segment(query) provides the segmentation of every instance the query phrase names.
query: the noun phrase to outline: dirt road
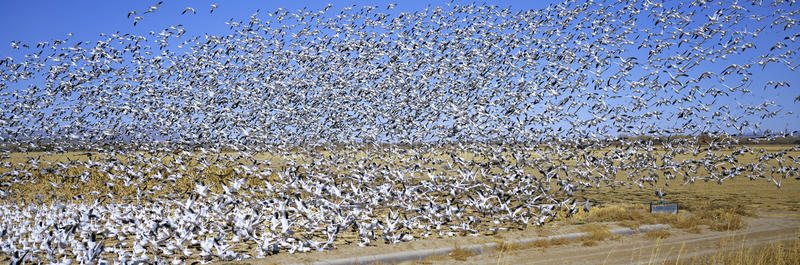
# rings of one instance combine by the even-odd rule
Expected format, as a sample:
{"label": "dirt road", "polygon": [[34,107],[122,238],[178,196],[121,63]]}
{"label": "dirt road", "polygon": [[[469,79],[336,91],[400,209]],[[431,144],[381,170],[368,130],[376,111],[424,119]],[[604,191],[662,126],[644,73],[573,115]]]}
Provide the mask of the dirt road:
{"label": "dirt road", "polygon": [[[795,213],[764,213],[759,218],[747,218],[748,226],[742,230],[729,232],[721,232],[705,231],[699,234],[694,234],[676,230],[671,230],[672,236],[663,240],[651,240],[639,235],[621,237],[619,240],[606,242],[593,247],[584,247],[576,244],[540,249],[529,249],[502,253],[494,252],[471,257],[468,263],[479,264],[674,264],[679,257],[681,261],[688,262],[693,256],[713,254],[718,251],[742,247],[746,248],[766,245],[771,243],[796,239],[800,230],[800,215]],[[441,264],[464,263],[451,260],[444,260],[434,264]]]}
{"label": "dirt road", "polygon": [[[671,234],[668,238],[661,240],[648,239],[641,235],[622,236],[617,239],[600,242],[595,246],[582,246],[580,242],[543,248],[531,248],[502,252],[493,249],[460,261],[446,256],[433,257],[420,261],[408,261],[400,264],[675,264],[675,260],[679,259],[684,263],[688,263],[692,257],[713,254],[720,250],[765,246],[772,243],[797,239],[800,232],[800,212],[762,212],[756,217],[745,218],[747,226],[739,231],[717,232],[703,229],[702,233],[695,234],[676,229],[668,230]],[[413,241],[409,243],[362,248],[355,246],[349,246],[330,251],[293,254],[284,253],[263,259],[234,262],[232,264],[307,264],[334,259],[361,256],[405,252],[415,250],[462,246],[492,242],[496,237],[482,236],[473,238],[467,237]],[[571,232],[568,227],[560,226],[553,232],[545,233],[541,230],[535,231],[522,231],[504,234],[502,240],[510,240],[566,233]]]}

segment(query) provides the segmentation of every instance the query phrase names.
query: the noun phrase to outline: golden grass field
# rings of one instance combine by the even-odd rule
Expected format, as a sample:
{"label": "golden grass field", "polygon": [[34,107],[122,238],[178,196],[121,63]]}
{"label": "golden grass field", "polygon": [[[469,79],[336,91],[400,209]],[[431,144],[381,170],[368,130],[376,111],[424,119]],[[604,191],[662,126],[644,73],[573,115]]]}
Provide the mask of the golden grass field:
{"label": "golden grass field", "polygon": [[[279,172],[287,170],[289,164],[301,164],[338,157],[344,164],[373,163],[384,166],[409,167],[416,163],[441,174],[457,174],[450,165],[456,162],[453,153],[463,160],[485,165],[478,174],[479,179],[503,171],[503,163],[488,163],[499,156],[507,163],[520,167],[528,174],[541,176],[536,166],[519,166],[547,161],[553,165],[574,165],[585,162],[576,157],[553,157],[553,152],[543,149],[525,151],[531,156],[525,161],[516,161],[510,151],[501,152],[493,157],[462,150],[458,151],[434,149],[420,155],[428,160],[422,164],[409,152],[386,152],[363,150],[330,150],[313,153],[300,153],[285,155],[263,153],[254,155],[250,158],[237,157],[237,153],[197,154],[183,155],[174,153],[154,155],[140,153],[111,156],[96,153],[70,152],[60,154],[36,153],[8,153],[2,161],[7,163],[0,169],[0,174],[23,170],[32,174],[21,183],[14,183],[6,189],[13,195],[4,202],[46,203],[53,201],[90,201],[108,194],[115,194],[109,200],[133,202],[143,193],[152,198],[181,199],[191,193],[195,186],[195,181],[201,181],[210,186],[211,191],[219,193],[230,180],[251,175],[243,172],[244,167],[260,172],[265,178],[246,178],[249,187],[262,187],[268,182],[280,182]],[[680,177],[670,181],[668,187],[661,171],[643,172],[632,172],[640,175],[655,174],[662,178],[655,186],[615,185],[631,179],[631,170],[620,170],[604,185],[574,192],[578,201],[588,199],[594,203],[592,211],[558,219],[556,223],[565,224],[586,223],[580,229],[593,235],[578,242],[583,246],[592,246],[612,238],[603,225],[610,222],[630,228],[645,224],[665,223],[684,231],[699,233],[704,229],[715,231],[737,230],[743,227],[742,217],[757,215],[761,211],[774,210],[800,212],[800,183],[793,175],[771,176],[782,180],[780,189],[766,178],[751,180],[745,177],[737,177],[720,182],[699,180],[685,185]],[[738,155],[738,164],[746,164],[758,161],[761,155],[784,152],[786,156],[799,157],[800,153],[790,145],[747,146],[754,152]],[[679,202],[682,215],[655,214],[646,213],[646,203],[656,200],[653,190],[660,187],[666,193],[665,200]],[[676,154],[672,160],[696,159],[731,155],[732,150],[707,150],[696,155],[686,153]],[[504,246],[505,250],[539,248],[575,243],[556,241],[537,242],[526,246]],[[655,150],[649,152],[637,151],[636,159],[652,159],[658,163],[663,162],[664,151]],[[48,172],[45,168],[73,160],[68,170],[58,173]],[[334,176],[343,175],[355,169],[344,167],[327,170]],[[651,232],[646,237],[656,240],[670,237],[669,232]],[[609,149],[575,151],[581,154],[601,154]],[[467,260],[470,253],[454,253],[452,259]],[[141,172],[142,176],[131,180],[120,176]],[[427,176],[421,173],[406,176],[413,179],[423,179]],[[747,250],[782,253],[771,246],[767,249]],[[116,167],[104,168],[101,164],[115,160]],[[250,199],[265,199],[262,194],[250,193]],[[540,231],[551,226],[520,228]],[[707,174],[707,168],[697,167],[698,174]],[[776,167],[776,161],[765,161],[766,165]],[[177,174],[182,175],[169,181],[167,176]],[[721,256],[712,259],[712,263],[727,257]],[[31,159],[38,159],[38,164],[31,166]],[[627,161],[614,161],[619,166]],[[768,264],[764,263],[740,263],[745,264]],[[90,161],[101,162],[93,165]],[[164,177],[153,178],[157,174]],[[721,166],[731,167],[730,163]]]}
{"label": "golden grass field", "polygon": [[[451,153],[457,153],[463,160],[478,163],[484,163],[489,160],[485,154],[477,154],[466,151],[433,150],[420,155],[428,159],[429,163],[420,163],[407,154],[386,152],[342,150],[331,150],[315,153],[300,153],[287,156],[267,153],[255,154],[249,159],[237,158],[235,153],[207,154],[201,158],[170,153],[162,155],[134,154],[144,158],[134,162],[130,154],[110,157],[95,153],[73,152],[50,154],[39,152],[21,153],[9,153],[1,161],[6,163],[0,169],[0,174],[13,170],[22,169],[31,173],[28,183],[11,185],[10,190],[19,196],[15,198],[24,201],[59,199],[69,201],[73,196],[82,195],[86,198],[94,198],[93,194],[117,194],[116,199],[135,198],[138,192],[148,192],[155,197],[167,194],[181,194],[194,189],[194,180],[200,180],[211,186],[211,191],[220,192],[225,181],[249,175],[238,169],[245,166],[253,168],[266,177],[262,179],[248,178],[248,184],[255,187],[263,186],[265,181],[280,181],[277,176],[280,171],[285,170],[290,161],[298,164],[329,159],[336,155],[352,164],[373,162],[390,167],[407,167],[418,162],[423,169],[410,178],[423,179],[427,176],[422,173],[426,167],[440,174],[457,174],[447,166],[453,163]],[[741,201],[755,208],[768,209],[800,210],[800,200],[794,200],[800,191],[800,181],[795,181],[796,176],[770,176],[782,181],[780,189],[767,178],[752,180],[745,177],[733,178],[720,182],[698,180],[685,186],[680,172],[673,173],[677,178],[669,181],[668,187],[661,170],[642,172],[636,169],[638,176],[657,175],[662,179],[652,187],[647,183],[644,189],[634,186],[616,186],[615,181],[631,181],[629,174],[632,170],[623,169],[616,172],[616,176],[608,176],[611,184],[576,192],[577,197],[585,197],[600,204],[617,203],[645,203],[654,200],[653,191],[661,187],[666,193],[665,200],[682,202],[682,207],[688,207],[697,202],[711,202],[717,204],[735,204]],[[541,176],[534,164],[545,163],[552,165],[574,165],[579,163],[578,158],[562,157],[554,158],[546,149],[541,152],[529,151],[530,157],[523,162],[531,165],[519,165],[509,153],[501,154],[505,162],[521,168],[528,174]],[[789,157],[800,157],[800,151],[793,150],[791,145],[748,146],[756,152],[738,155],[738,164],[747,164],[758,160],[760,155],[784,151]],[[674,155],[674,161],[731,155],[732,150],[718,150],[706,153]],[[60,176],[41,169],[70,161],[85,162],[80,164],[74,163]],[[484,165],[476,175],[480,178],[487,174],[502,172],[503,164]],[[141,172],[140,182],[127,183],[121,178],[108,175],[125,176],[130,171]],[[105,162],[116,158],[114,169],[84,164],[90,160]],[[662,162],[663,151],[656,150],[648,154],[640,154],[642,159],[652,159],[658,163]],[[166,185],[161,185],[162,180],[148,178],[154,174],[168,175],[181,174]],[[341,168],[333,168],[325,173],[342,176],[355,169]],[[591,150],[579,152],[583,154],[602,153],[608,150]],[[708,169],[697,166],[697,175],[707,174]],[[38,164],[34,167],[29,163],[33,157],[38,159]],[[776,161],[764,161],[768,166],[776,167]],[[200,166],[200,160],[209,161],[210,166]],[[84,182],[79,181],[81,174],[87,175]],[[721,167],[731,167],[735,163],[727,163]],[[618,166],[626,161],[614,161]],[[157,186],[164,186],[157,190],[150,189]],[[562,170],[556,170],[561,174],[567,173]],[[226,161],[219,164],[214,161]],[[232,164],[231,160],[241,165]]]}

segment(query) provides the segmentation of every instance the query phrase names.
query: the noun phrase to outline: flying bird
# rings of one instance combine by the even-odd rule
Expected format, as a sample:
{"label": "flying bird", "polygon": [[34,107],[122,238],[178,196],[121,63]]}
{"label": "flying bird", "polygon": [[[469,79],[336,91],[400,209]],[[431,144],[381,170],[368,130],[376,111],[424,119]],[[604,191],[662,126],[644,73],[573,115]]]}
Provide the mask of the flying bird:
{"label": "flying bird", "polygon": [[[216,263],[278,254],[330,250],[347,244],[370,246],[437,237],[473,236],[549,223],[601,204],[588,200],[593,189],[625,187],[651,189],[662,200],[673,181],[722,183],[740,177],[781,186],[783,181],[798,181],[797,148],[756,150],[744,142],[766,142],[792,136],[794,132],[757,132],[755,137],[739,137],[739,132],[767,127],[767,122],[791,120],[790,108],[768,89],[754,98],[751,83],[767,82],[768,88],[790,87],[791,78],[768,81],[758,77],[766,63],[793,72],[800,42],[780,25],[791,2],[743,10],[735,2],[703,7],[680,1],[666,5],[644,1],[567,0],[546,8],[518,12],[479,4],[446,6],[386,15],[380,8],[347,6],[341,12],[327,13],[332,4],[316,10],[278,10],[228,20],[228,31],[190,35],[181,24],[164,25],[161,31],[124,30],[76,40],[70,35],[29,46],[16,40],[10,44],[16,53],[0,59],[0,90],[11,90],[0,98],[0,150],[0,253],[13,263],[92,264],[155,264]],[[760,33],[786,42],[776,46],[754,45]],[[693,21],[702,21],[703,30],[692,30]],[[736,58],[746,54],[757,62],[743,62]],[[143,18],[131,10],[134,26]],[[730,105],[737,96],[753,98]],[[180,14],[197,12],[188,6]],[[160,2],[143,13],[158,10]]]}
{"label": "flying bird", "polygon": [[155,12],[163,2],[164,1],[160,1],[155,5],[151,6],[143,13],[145,14]]}
{"label": "flying bird", "polygon": [[195,9],[191,7],[187,7],[183,10],[182,14],[186,14],[185,13],[190,11],[191,12],[194,14],[196,14]]}

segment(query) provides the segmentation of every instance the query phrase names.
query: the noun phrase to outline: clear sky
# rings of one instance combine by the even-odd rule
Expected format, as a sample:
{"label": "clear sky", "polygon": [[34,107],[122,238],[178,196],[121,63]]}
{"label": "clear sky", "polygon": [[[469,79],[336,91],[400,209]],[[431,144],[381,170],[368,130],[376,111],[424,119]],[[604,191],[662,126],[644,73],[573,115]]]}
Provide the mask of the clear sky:
{"label": "clear sky", "polygon": [[[285,8],[288,12],[306,8],[310,10],[320,10],[328,4],[333,4],[332,10],[339,10],[352,5],[385,7],[391,3],[397,3],[394,12],[411,12],[421,10],[428,6],[444,6],[450,1],[263,1],[186,1],[164,0],[155,13],[143,14],[150,6],[155,5],[159,1],[93,0],[78,0],[74,1],[44,0],[31,1],[9,0],[3,2],[3,7],[0,11],[0,26],[3,34],[0,34],[0,56],[8,55],[10,48],[9,43],[13,41],[34,42],[62,38],[71,32],[76,39],[93,39],[100,33],[112,33],[118,31],[128,33],[145,33],[149,31],[159,31],[169,25],[182,24],[188,29],[187,35],[225,32],[229,27],[224,23],[232,18],[236,20],[245,20],[258,9],[263,13],[272,12],[279,8]],[[516,10],[535,9],[543,8],[553,1],[492,1],[489,3],[502,7],[511,7]],[[181,14],[187,6],[195,9],[197,15]],[[144,18],[133,27],[133,16],[140,16]],[[127,13],[134,9],[138,14],[127,18]],[[212,4],[218,5],[213,14],[209,14]]]}
{"label": "clear sky", "polygon": [[[229,34],[227,20],[244,21],[258,9],[263,14],[281,8],[291,11],[302,9],[319,10],[325,7],[329,2],[321,1],[306,2],[302,1],[176,1],[164,0],[155,13],[143,14],[148,8],[159,1],[112,1],[108,0],[74,1],[57,1],[53,0],[31,1],[9,0],[3,2],[3,7],[0,11],[0,26],[2,30],[0,37],[0,58],[22,56],[12,49],[10,43],[18,41],[32,45],[39,41],[47,41],[69,38],[75,41],[85,40],[90,41],[96,40],[99,33],[111,33],[118,32],[144,35],[151,30],[157,32],[171,25],[182,24],[187,30],[186,35],[191,36],[207,34]],[[792,130],[800,129],[800,102],[795,102],[794,98],[800,95],[800,74],[777,67],[769,67],[760,71],[754,70],[753,97],[729,99],[728,104],[732,105],[740,103],[747,105],[772,99],[785,112],[794,112],[779,119],[765,120],[762,127],[777,130],[787,129]],[[444,6],[450,1],[397,1],[395,9],[391,13],[420,11],[427,6]],[[555,1],[491,1],[492,4],[517,10],[538,9],[543,8]],[[351,5],[360,6],[370,5],[382,8],[393,2],[387,1],[330,1],[333,5],[332,10],[336,11]],[[764,89],[762,84],[766,80],[782,80],[789,81],[791,88]],[[764,36],[763,42],[755,45],[770,47],[778,36]],[[195,8],[196,14],[180,14],[187,7]],[[136,26],[132,25],[135,16],[144,17]],[[213,3],[218,5],[213,14],[209,12]],[[800,27],[794,27],[789,32],[800,32]],[[136,10],[137,14],[127,17],[128,12]],[[474,2],[456,1],[462,4],[469,4]]]}

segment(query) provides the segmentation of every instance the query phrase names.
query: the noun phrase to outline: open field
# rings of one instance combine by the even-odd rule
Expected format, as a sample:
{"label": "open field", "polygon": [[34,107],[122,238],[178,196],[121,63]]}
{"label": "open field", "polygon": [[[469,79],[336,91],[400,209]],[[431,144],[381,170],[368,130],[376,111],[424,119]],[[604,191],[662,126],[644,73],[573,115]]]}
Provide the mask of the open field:
{"label": "open field", "polygon": [[[126,153],[110,156],[93,152],[70,152],[55,154],[40,152],[18,152],[5,154],[0,174],[22,174],[24,185],[14,185],[4,190],[16,193],[15,199],[30,201],[35,197],[45,202],[54,196],[69,201],[73,196],[94,199],[93,193],[120,195],[115,199],[132,199],[137,190],[144,191],[159,184],[166,178],[173,183],[152,192],[156,198],[167,194],[180,195],[193,191],[195,181],[204,181],[212,191],[220,192],[224,183],[235,178],[246,178],[247,184],[258,187],[269,181],[281,182],[281,174],[324,174],[340,177],[384,167],[384,172],[393,171],[413,181],[430,178],[428,172],[438,176],[452,176],[471,171],[478,180],[488,181],[487,176],[509,174],[509,168],[534,177],[552,179],[542,172],[551,168],[547,173],[571,180],[570,173],[589,173],[583,183],[592,183],[600,189],[591,189],[584,195],[591,200],[604,203],[623,202],[648,202],[653,200],[652,191],[659,188],[667,190],[665,200],[683,200],[692,201],[698,199],[725,200],[734,196],[744,196],[758,204],[760,196],[767,196],[763,206],[767,209],[800,209],[799,205],[786,201],[799,184],[795,181],[782,181],[799,177],[800,150],[795,145],[751,145],[744,147],[752,152],[732,155],[735,151],[702,149],[679,152],[660,150],[645,152],[639,150],[615,160],[608,160],[608,153],[618,152],[624,148],[613,148],[574,150],[566,157],[557,150],[540,147],[501,151],[493,153],[433,148],[417,152],[409,149],[379,150],[360,150],[342,149],[324,150],[316,153],[300,152],[257,153],[244,156],[233,152],[211,153],[168,153],[164,154]],[[604,158],[610,167],[622,167],[622,169],[606,170],[597,163],[589,160]],[[362,167],[318,166],[335,161],[344,164],[356,164]],[[634,160],[650,159],[653,166],[641,168]],[[778,153],[787,165],[768,159]],[[720,176],[725,171],[737,167],[741,168],[729,176]],[[783,206],[771,204],[772,199],[782,199]],[[706,163],[716,162],[710,166],[696,164],[704,159]],[[637,185],[641,188],[622,189],[618,187]],[[65,186],[71,184],[81,184],[79,189]],[[557,189],[556,181],[545,181]],[[758,181],[773,185],[752,185]],[[581,191],[590,186],[581,185]]]}
{"label": "open field", "polygon": [[[721,231],[742,229],[741,217],[763,210],[799,211],[800,182],[795,180],[798,152],[795,146],[749,146],[736,150],[702,150],[690,151],[640,150],[624,153],[624,146],[566,151],[560,147],[537,147],[480,152],[467,148],[450,150],[442,148],[377,150],[330,149],[313,152],[286,152],[252,154],[227,152],[129,153],[110,155],[81,152],[58,154],[36,153],[9,153],[3,161],[4,197],[4,216],[19,216],[3,219],[5,228],[27,223],[24,216],[55,215],[63,219],[47,221],[35,226],[105,246],[97,258],[111,260],[148,258],[212,261],[270,256],[304,260],[297,252],[326,250],[325,258],[342,248],[353,249],[349,254],[396,250],[416,241],[428,247],[471,239],[494,241],[496,236],[546,234],[569,228],[572,223],[600,224],[610,222],[629,227],[653,223],[667,223],[691,233],[706,230]],[[679,202],[689,217],[669,218],[641,214],[645,203],[659,199],[653,192],[659,189],[667,194],[662,199]],[[59,252],[40,251],[35,258],[56,260],[90,254],[89,246],[70,246]],[[67,230],[78,219],[92,222],[94,226]],[[21,240],[32,235],[8,235],[3,240]],[[140,228],[151,232],[125,234]],[[582,207],[595,208],[588,215]],[[635,163],[641,160],[655,161],[645,164]],[[763,157],[781,157],[782,161]],[[586,241],[587,247],[598,243]],[[704,166],[694,161],[707,161]],[[654,234],[654,239],[667,236]]]}

